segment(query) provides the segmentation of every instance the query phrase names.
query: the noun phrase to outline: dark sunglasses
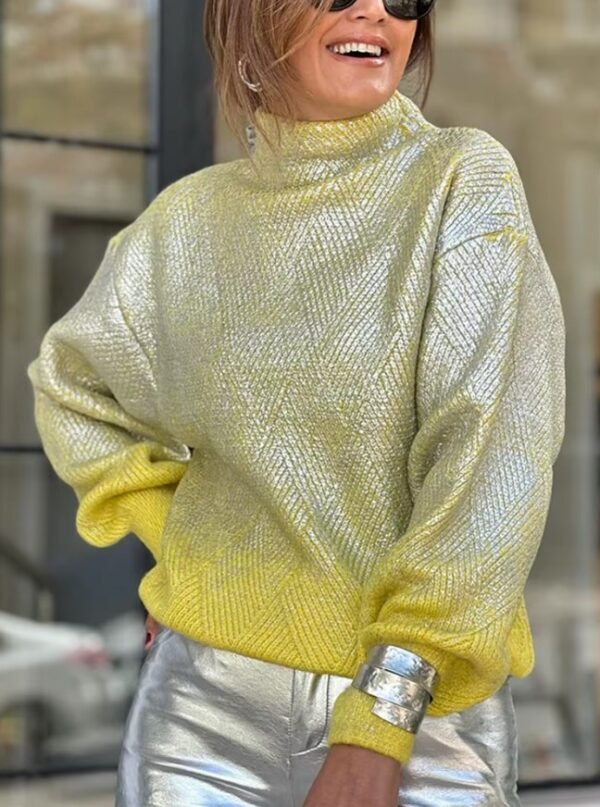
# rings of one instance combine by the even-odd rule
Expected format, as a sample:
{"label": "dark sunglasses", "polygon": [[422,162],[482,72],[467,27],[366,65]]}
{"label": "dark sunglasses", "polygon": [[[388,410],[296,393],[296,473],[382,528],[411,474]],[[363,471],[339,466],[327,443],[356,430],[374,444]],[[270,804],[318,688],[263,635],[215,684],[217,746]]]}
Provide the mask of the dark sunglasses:
{"label": "dark sunglasses", "polygon": [[[435,0],[384,0],[384,6],[386,10],[390,15],[403,20],[417,20],[426,17],[432,10],[435,4]],[[332,0],[329,11],[341,11],[351,6],[357,0]],[[318,6],[318,2],[313,4]]]}

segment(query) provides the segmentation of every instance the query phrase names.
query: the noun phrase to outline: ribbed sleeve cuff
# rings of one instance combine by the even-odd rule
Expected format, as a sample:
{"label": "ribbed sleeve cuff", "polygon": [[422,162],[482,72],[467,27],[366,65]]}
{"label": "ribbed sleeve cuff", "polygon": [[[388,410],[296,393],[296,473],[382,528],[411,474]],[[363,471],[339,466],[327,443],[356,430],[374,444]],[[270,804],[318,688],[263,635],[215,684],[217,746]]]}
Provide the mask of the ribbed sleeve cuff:
{"label": "ribbed sleeve cuff", "polygon": [[334,703],[328,735],[328,744],[344,743],[364,747],[393,758],[403,764],[407,763],[413,751],[416,735],[398,727],[371,712],[375,697],[350,685],[338,695]]}
{"label": "ribbed sleeve cuff", "polygon": [[[336,699],[332,712],[328,741],[330,745],[337,743],[345,743],[365,747],[391,757],[404,764],[410,759],[417,735],[400,728],[371,712],[376,697],[350,685]],[[448,674],[452,668],[452,656],[442,649],[430,647],[416,642],[403,642],[400,646],[409,651],[418,654],[436,668],[440,678],[438,692],[434,701],[429,706],[426,713],[429,717],[444,714],[455,709],[440,709],[439,691],[443,692],[447,688]],[[471,704],[469,697],[472,693],[468,691],[465,696],[466,703],[462,702],[463,698],[453,692],[462,709]]]}

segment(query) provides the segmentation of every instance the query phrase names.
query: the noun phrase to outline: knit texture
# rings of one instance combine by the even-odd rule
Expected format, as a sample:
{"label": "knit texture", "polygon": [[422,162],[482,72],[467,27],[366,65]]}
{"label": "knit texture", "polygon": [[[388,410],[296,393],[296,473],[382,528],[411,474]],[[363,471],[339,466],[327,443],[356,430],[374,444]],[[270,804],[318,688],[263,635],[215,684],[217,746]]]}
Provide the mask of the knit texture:
{"label": "knit texture", "polygon": [[[28,372],[34,390],[36,423],[49,462],[78,497],[77,530],[92,545],[107,546],[134,531],[157,560],[140,584],[140,597],[156,620],[196,640],[279,664],[352,678],[374,643],[389,643],[417,652],[438,668],[441,683],[427,714],[437,716],[466,709],[496,692],[508,675],[525,676],[535,659],[523,591],[545,527],[554,465],[563,439],[565,392],[565,332],[559,295],[532,224],[518,170],[508,151],[489,134],[473,128],[438,128],[427,121],[414,103],[397,91],[380,107],[358,117],[329,121],[283,121],[279,155],[271,153],[258,130],[253,157],[207,167],[170,185],[130,224],[110,240],[102,263],[78,304],[50,327]],[[374,698],[349,686],[335,701],[328,726],[328,743],[353,743],[407,762],[415,737],[370,713]],[[276,118],[262,111],[261,121],[274,136]]]}

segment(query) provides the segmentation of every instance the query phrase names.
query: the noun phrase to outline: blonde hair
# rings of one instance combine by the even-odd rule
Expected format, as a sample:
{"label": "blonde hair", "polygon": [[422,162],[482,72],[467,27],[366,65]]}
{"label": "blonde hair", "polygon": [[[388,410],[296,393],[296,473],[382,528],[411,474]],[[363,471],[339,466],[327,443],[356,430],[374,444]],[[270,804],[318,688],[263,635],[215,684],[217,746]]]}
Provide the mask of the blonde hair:
{"label": "blonde hair", "polygon": [[[203,19],[204,39],[213,63],[214,81],[218,101],[225,121],[244,149],[250,151],[243,131],[248,124],[261,131],[270,147],[274,146],[258,122],[255,114],[258,107],[282,117],[295,119],[293,100],[297,90],[297,78],[288,61],[289,57],[305,43],[319,24],[323,15],[329,11],[331,0],[281,0],[206,0]],[[423,67],[421,86],[425,85],[425,97],[429,86],[433,64],[431,15],[419,21],[406,71],[418,64]],[[246,57],[247,76],[250,82],[259,83],[261,87],[260,93],[254,92],[241,81],[238,71],[238,59]]]}

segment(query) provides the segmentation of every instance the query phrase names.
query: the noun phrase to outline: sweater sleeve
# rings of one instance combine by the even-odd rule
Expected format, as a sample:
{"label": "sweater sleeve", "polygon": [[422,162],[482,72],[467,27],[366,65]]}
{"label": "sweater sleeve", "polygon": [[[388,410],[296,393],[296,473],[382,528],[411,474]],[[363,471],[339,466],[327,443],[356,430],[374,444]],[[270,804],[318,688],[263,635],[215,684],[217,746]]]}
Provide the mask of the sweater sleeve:
{"label": "sweater sleeve", "polygon": [[[498,213],[499,229],[482,231],[464,224],[462,241],[456,239],[435,257],[419,349],[415,396],[418,428],[409,453],[407,471],[413,506],[408,527],[395,547],[377,563],[365,587],[359,636],[362,662],[373,644],[393,644],[418,654],[436,667],[440,677],[435,699],[428,707],[427,716],[439,716],[467,709],[497,692],[509,674],[528,675],[533,662],[528,646],[530,635],[522,594],[544,530],[551,495],[553,467],[563,440],[565,413],[565,327],[558,291],[531,223],[520,179],[511,161],[503,178],[503,198],[511,200],[505,213]],[[335,699],[328,742],[362,745],[406,763],[412,752],[415,736],[371,713],[374,697],[350,686]],[[456,207],[463,222],[476,220],[468,215],[463,199]]]}
{"label": "sweater sleeve", "polygon": [[[26,369],[33,387],[35,423],[47,458],[58,476],[74,489],[78,502],[76,528],[81,537],[91,544],[101,547],[112,544],[131,532],[136,534],[158,561],[161,553],[161,535],[177,484],[185,472],[191,451],[164,430],[158,418],[156,388],[148,346],[143,346],[132,329],[134,321],[144,322],[144,309],[123,311],[118,290],[120,284],[136,282],[126,278],[130,261],[146,260],[147,250],[140,249],[133,238],[136,228],[143,229],[138,220],[110,240],[99,268],[80,300],[45,333],[38,356]],[[143,300],[148,296],[140,290],[140,295],[128,295]]]}

